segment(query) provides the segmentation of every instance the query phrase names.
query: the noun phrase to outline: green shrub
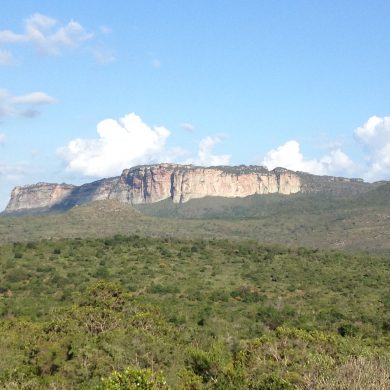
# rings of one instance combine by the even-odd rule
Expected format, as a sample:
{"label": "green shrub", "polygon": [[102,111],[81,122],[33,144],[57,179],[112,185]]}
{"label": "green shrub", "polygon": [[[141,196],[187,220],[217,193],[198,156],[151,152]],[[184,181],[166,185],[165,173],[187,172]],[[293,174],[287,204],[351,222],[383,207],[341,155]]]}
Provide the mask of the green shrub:
{"label": "green shrub", "polygon": [[356,325],[349,323],[345,323],[340,326],[339,326],[337,330],[339,335],[343,336],[341,337],[350,336],[356,336],[358,333],[358,328]]}
{"label": "green shrub", "polygon": [[249,389],[254,390],[293,390],[297,389],[296,387],[286,380],[282,378],[275,374],[271,374],[263,377],[260,380],[252,382],[249,386]]}
{"label": "green shrub", "polygon": [[246,303],[262,302],[267,298],[262,294],[260,292],[257,288],[253,287],[245,286],[241,286],[240,288],[231,292],[231,296],[234,298],[239,299]]}
{"label": "green shrub", "polygon": [[97,388],[100,390],[168,390],[169,388],[162,374],[153,372],[149,369],[143,369],[127,368],[121,372],[115,371],[106,379],[102,380],[102,384]]}

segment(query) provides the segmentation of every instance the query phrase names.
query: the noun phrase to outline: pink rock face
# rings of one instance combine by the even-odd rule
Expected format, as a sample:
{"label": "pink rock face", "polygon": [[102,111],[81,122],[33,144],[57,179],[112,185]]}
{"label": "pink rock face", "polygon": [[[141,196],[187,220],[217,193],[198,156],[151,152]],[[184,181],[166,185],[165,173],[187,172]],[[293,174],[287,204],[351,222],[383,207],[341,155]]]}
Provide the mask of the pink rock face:
{"label": "pink rock face", "polygon": [[10,212],[24,209],[47,208],[62,204],[72,205],[85,203],[97,200],[112,199],[131,204],[153,203],[170,198],[176,203],[182,203],[197,198],[209,196],[232,197],[245,197],[250,195],[279,193],[284,194],[292,194],[301,191],[302,185],[300,177],[297,173],[283,169],[277,169],[270,171],[263,167],[250,166],[228,167],[211,167],[207,168],[188,165],[159,164],[148,166],[141,166],[124,170],[121,176],[88,183],[78,187],[65,184],[57,184],[39,183],[35,185],[15,188],[12,192],[10,201],[5,212]]}
{"label": "pink rock face", "polygon": [[301,189],[301,181],[299,177],[297,175],[290,171],[286,171],[284,172],[279,174],[279,181],[278,192],[282,194],[287,194],[285,195],[296,193],[300,191]]}
{"label": "pink rock face", "polygon": [[175,189],[173,199],[174,202],[185,202],[191,199],[209,196],[234,197],[244,197],[257,194],[286,193],[295,193],[300,191],[300,180],[298,176],[292,177],[288,186],[282,178],[283,188],[280,188],[280,177],[286,174],[281,175],[270,172],[264,173],[257,172],[249,173],[230,173],[218,168],[198,168],[191,171],[183,172],[179,171],[175,173],[174,182]]}
{"label": "pink rock face", "polygon": [[52,207],[62,202],[65,198],[71,194],[75,186],[66,184],[60,184],[38,183],[39,184],[21,187],[16,187],[12,190],[10,201],[6,209],[8,211],[14,211],[22,209],[30,209]]}
{"label": "pink rock face", "polygon": [[243,197],[256,194],[265,194],[278,193],[289,194],[299,192],[301,188],[301,182],[299,176],[293,172],[285,170],[278,172],[270,171],[257,167],[253,172],[245,168],[240,169],[234,168],[229,169],[216,167],[209,168],[164,164],[154,166],[145,166],[123,171],[121,181],[129,186],[131,203],[136,204],[157,202],[171,197],[174,203],[186,202],[191,199],[200,198],[207,196],[236,197]]}
{"label": "pink rock face", "polygon": [[162,164],[158,166],[145,166],[129,170],[124,170],[121,176],[121,182],[128,185],[129,199],[133,204],[148,203],[157,202],[169,198],[171,195],[171,178],[173,171],[173,166]]}

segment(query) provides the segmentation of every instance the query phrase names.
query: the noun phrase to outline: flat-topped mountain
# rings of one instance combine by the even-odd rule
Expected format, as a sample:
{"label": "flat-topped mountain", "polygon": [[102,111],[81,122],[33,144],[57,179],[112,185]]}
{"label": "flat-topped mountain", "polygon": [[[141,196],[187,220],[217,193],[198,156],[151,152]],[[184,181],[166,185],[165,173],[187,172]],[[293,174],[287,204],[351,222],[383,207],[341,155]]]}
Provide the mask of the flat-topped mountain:
{"label": "flat-topped mountain", "polygon": [[120,176],[96,181],[79,186],[67,184],[40,183],[14,188],[11,194],[10,200],[6,208],[5,213],[42,211],[47,210],[65,210],[77,205],[88,203],[97,200],[115,200],[133,205],[155,203],[163,200],[170,199],[175,203],[183,203],[193,199],[214,196],[233,198],[246,197],[251,195],[278,194],[288,195],[298,193],[332,192],[342,195],[361,193],[373,188],[376,184],[365,183],[360,179],[351,179],[328,176],[317,176],[302,172],[297,172],[281,168],[276,168],[270,171],[266,168],[261,166],[231,166],[201,167],[190,165],[162,164],[138,166],[124,170]]}

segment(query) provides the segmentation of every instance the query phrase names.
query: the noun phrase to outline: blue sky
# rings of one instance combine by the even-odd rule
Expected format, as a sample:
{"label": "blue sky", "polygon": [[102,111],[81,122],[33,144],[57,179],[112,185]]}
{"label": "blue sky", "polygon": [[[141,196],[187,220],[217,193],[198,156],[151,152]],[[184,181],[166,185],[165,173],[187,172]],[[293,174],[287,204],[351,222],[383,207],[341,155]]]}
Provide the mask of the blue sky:
{"label": "blue sky", "polygon": [[128,1],[122,0],[83,2],[70,0],[28,1],[2,0],[0,19],[0,210],[6,205],[11,187],[40,181],[80,183],[120,174],[122,169],[142,163],[163,162],[192,163],[202,165],[239,164],[262,164],[272,168],[279,166],[321,174],[364,177],[368,181],[390,179],[390,8],[389,1],[282,0],[278,1],[244,0]]}

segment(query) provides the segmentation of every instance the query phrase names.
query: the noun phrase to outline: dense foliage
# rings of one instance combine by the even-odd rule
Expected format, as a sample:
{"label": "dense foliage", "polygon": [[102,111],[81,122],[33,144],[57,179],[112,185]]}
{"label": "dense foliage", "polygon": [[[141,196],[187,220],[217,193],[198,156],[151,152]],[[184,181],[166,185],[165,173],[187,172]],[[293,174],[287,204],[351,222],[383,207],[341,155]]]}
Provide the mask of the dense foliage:
{"label": "dense foliage", "polygon": [[385,254],[372,255],[261,245],[251,241],[231,242],[223,240],[183,240],[116,236],[108,239],[83,239],[51,240],[0,245],[0,386],[9,389],[33,389],[37,388],[162,389],[170,388],[193,389],[278,389],[347,388],[352,381],[361,389],[386,389],[389,385],[389,334],[390,328],[389,257]]}

